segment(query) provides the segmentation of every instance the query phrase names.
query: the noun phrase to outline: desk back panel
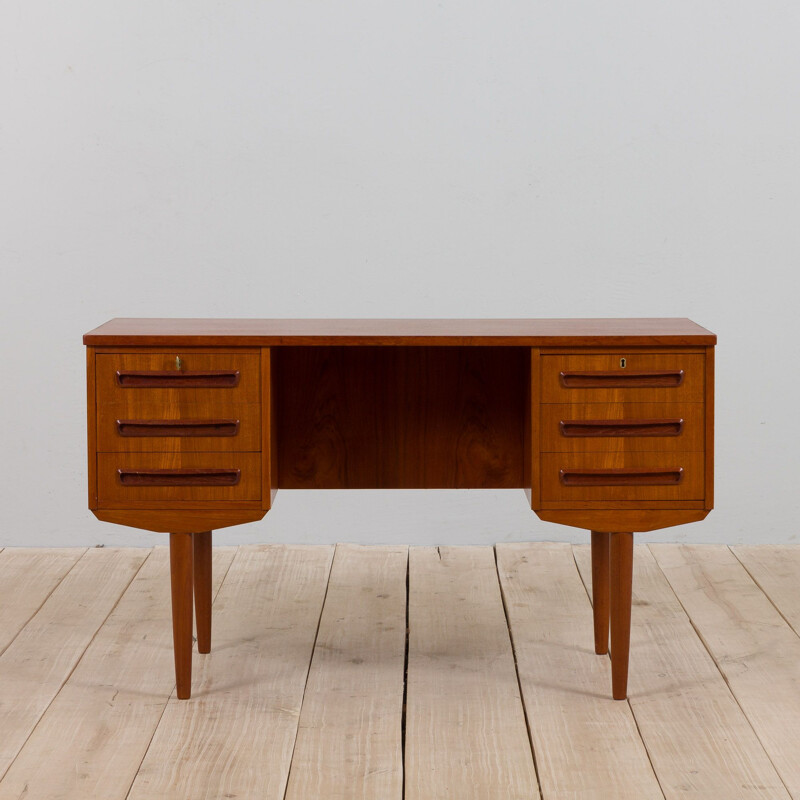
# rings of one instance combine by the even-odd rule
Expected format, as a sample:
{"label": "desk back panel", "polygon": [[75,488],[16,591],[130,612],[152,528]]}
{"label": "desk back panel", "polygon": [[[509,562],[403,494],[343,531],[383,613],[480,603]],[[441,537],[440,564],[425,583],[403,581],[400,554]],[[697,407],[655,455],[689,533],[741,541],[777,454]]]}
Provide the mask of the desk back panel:
{"label": "desk back panel", "polygon": [[412,488],[524,488],[525,415],[531,412],[525,396],[530,380],[530,347],[346,347],[272,347],[276,409],[277,474],[279,488],[299,489]]}

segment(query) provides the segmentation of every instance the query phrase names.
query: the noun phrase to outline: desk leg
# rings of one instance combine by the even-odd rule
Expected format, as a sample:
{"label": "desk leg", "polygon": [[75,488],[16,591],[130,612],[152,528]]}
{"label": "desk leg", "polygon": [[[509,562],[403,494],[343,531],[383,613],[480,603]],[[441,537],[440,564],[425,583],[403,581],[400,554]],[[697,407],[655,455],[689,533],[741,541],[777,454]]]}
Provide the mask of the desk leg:
{"label": "desk leg", "polygon": [[605,655],[608,651],[609,623],[609,583],[610,579],[609,566],[609,550],[610,534],[606,532],[591,531],[592,591],[595,653]]}
{"label": "desk leg", "polygon": [[202,654],[210,653],[211,648],[212,600],[212,531],[193,533],[193,562],[195,615],[197,635],[198,652]]}
{"label": "desk leg", "polygon": [[192,647],[192,632],[193,610],[192,606],[193,590],[193,546],[191,533],[170,533],[170,554],[174,657],[177,689],[177,698],[188,699],[191,694]]}
{"label": "desk leg", "polygon": [[630,639],[633,557],[633,533],[610,533],[610,623],[612,674],[612,695],[615,700],[626,700]]}

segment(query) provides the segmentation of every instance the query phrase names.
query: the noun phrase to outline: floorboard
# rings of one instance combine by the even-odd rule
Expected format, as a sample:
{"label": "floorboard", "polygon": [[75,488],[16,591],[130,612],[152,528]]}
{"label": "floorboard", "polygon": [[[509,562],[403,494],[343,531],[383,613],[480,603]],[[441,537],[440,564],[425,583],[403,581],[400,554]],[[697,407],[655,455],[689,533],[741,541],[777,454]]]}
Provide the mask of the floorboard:
{"label": "floorboard", "polygon": [[[0,657],[0,719],[3,725],[0,740],[0,777],[6,773],[42,716],[68,678],[95,634],[111,611],[147,556],[148,550],[130,549],[93,548],[86,551],[74,567],[62,580],[37,612]],[[7,796],[4,779],[0,784],[0,797]],[[60,743],[64,742],[65,733],[62,729]]]}
{"label": "floorboard", "polygon": [[53,549],[31,548],[6,548],[0,552],[0,632],[0,655],[8,646],[43,604],[62,579],[86,551],[78,548]]}
{"label": "floorboard", "polygon": [[760,545],[756,546],[741,546],[730,548],[754,580],[798,635],[800,635],[800,546],[781,546]]}
{"label": "floorboard", "polygon": [[594,653],[592,610],[569,544],[505,544],[496,546],[498,567],[534,749],[544,800],[567,798],[574,800],[656,800],[663,797],[628,704],[609,701],[610,659]]}
{"label": "floorboard", "polygon": [[800,799],[800,639],[729,549],[724,546],[653,545],[652,549],[659,564],[719,668],[792,796]]}
{"label": "floorboard", "polygon": [[[693,627],[648,548],[637,545],[634,560],[633,598],[629,690],[629,702],[666,799],[690,798],[698,800],[786,800],[788,794],[753,730]],[[591,560],[588,546],[574,548],[584,583],[591,587]]]}
{"label": "floorboard", "polygon": [[405,769],[405,800],[528,800],[539,796],[539,792],[492,549],[488,547],[411,547],[409,561],[409,627]]}
{"label": "floorboard", "polygon": [[176,787],[180,787],[180,798],[218,800],[222,798],[283,800],[295,741],[303,694],[323,604],[333,552],[333,547],[265,545],[240,547],[215,602],[212,653],[202,659],[193,681],[193,698],[187,702],[171,698],[129,795],[130,800],[174,800]]}
{"label": "floorboard", "polygon": [[301,713],[286,800],[321,798],[328,800],[402,800],[403,786],[402,749],[402,724],[405,653],[407,547],[367,547],[337,545]]}

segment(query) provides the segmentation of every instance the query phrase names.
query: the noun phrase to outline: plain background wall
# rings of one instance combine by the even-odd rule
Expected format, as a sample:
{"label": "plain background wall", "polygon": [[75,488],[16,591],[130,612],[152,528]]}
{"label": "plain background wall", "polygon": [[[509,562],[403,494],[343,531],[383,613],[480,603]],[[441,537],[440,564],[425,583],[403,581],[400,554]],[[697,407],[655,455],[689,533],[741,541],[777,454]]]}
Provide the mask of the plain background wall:
{"label": "plain background wall", "polygon": [[[717,333],[717,509],[703,523],[662,531],[651,538],[712,542],[789,542],[797,540],[800,421],[798,410],[798,300],[800,168],[800,6],[795,2],[502,2],[275,2],[194,0],[190,3],[7,0],[0,5],[0,246],[2,304],[0,545],[148,544],[165,538],[97,522],[86,509],[83,332],[113,316],[316,317],[540,317],[689,316]],[[587,539],[584,532],[538,522],[520,492],[282,493],[263,522],[219,533],[217,541],[493,542],[511,539]]]}

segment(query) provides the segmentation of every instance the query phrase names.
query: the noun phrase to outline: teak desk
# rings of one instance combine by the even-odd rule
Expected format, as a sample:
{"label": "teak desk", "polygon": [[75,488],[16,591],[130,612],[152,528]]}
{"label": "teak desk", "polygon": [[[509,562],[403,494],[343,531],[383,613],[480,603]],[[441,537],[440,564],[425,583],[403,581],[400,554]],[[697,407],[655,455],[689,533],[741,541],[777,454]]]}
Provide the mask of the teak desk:
{"label": "teak desk", "polygon": [[626,698],[630,628],[633,534],[704,519],[713,505],[713,400],[715,335],[687,319],[483,320],[288,320],[114,319],[87,334],[89,506],[98,519],[170,534],[173,633],[178,698],[190,697],[193,599],[195,604],[199,653],[211,651],[211,530],[262,519],[280,488],[523,488],[540,519],[591,530],[595,652],[607,653],[610,626],[613,698]]}

